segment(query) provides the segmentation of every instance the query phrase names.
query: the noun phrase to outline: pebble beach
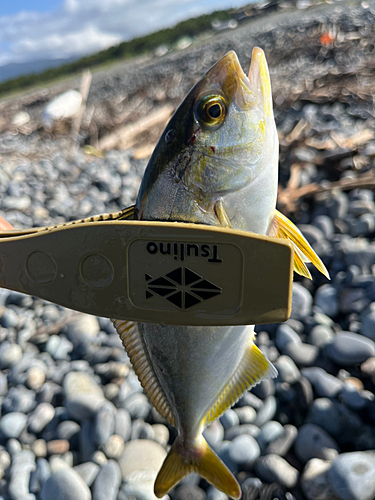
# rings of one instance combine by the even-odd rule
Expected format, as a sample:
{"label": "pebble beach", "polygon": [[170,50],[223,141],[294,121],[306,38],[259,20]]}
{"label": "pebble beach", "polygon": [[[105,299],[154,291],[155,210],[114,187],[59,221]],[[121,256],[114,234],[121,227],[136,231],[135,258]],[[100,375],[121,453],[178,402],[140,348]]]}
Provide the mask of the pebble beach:
{"label": "pebble beach", "polygon": [[[123,73],[121,91],[134,95],[144,87],[143,75],[155,75],[149,85],[154,94],[173,71],[183,73],[194,59],[190,74],[165,98],[175,106],[195,79],[229,48],[234,48],[243,62],[254,43],[269,49],[270,72],[275,91],[275,114],[280,140],[280,208],[296,223],[329,270],[330,282],[311,267],[312,281],[295,275],[291,318],[283,324],[257,325],[256,343],[278,370],[278,378],[264,381],[243,396],[237,403],[203,433],[210,445],[235,474],[242,487],[243,500],[375,500],[375,197],[371,177],[375,163],[375,114],[372,96],[362,93],[338,94],[332,68],[344,67],[349,37],[344,38],[334,47],[310,53],[300,60],[290,54],[285,66],[276,56],[288,42],[293,21],[279,25],[246,32],[246,26],[211,41],[206,45]],[[111,320],[71,311],[39,299],[0,288],[0,500],[155,500],[152,483],[177,432],[148,403]],[[81,146],[72,156],[68,137],[37,130],[28,136],[7,129],[0,133],[0,213],[16,228],[44,226],[121,209],[134,203],[148,158],[136,159],[133,150],[110,149],[101,157],[86,154]],[[375,3],[364,2],[342,9],[300,15],[301,46],[312,37],[317,25],[333,20],[341,33],[360,33],[350,44],[362,43],[354,73],[364,80],[373,62]],[[170,500],[224,500],[229,498],[193,473],[169,493]],[[100,74],[93,80],[91,103],[119,94],[119,75],[114,71],[105,78]],[[294,85],[307,85],[293,96],[283,82],[290,81],[297,67],[301,68]],[[306,75],[316,67],[322,85],[310,89]],[[300,195],[295,190],[314,185],[320,188]],[[359,53],[359,47],[350,45],[353,54]]]}

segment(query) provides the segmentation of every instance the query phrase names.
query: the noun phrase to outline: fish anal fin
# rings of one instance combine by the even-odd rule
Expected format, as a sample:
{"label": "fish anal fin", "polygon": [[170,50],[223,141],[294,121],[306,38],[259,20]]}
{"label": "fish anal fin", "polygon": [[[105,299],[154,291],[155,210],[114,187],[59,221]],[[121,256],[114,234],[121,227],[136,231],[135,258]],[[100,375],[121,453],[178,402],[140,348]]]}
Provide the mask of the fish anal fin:
{"label": "fish anal fin", "polygon": [[112,321],[120,337],[140,382],[146,394],[161,416],[165,418],[171,425],[175,425],[175,420],[166,396],[160,385],[157,377],[144,346],[138,327],[135,323],[127,321],[117,320]]}
{"label": "fish anal fin", "polygon": [[247,348],[239,366],[233,376],[203,420],[203,425],[208,425],[223,414],[230,407],[248,390],[266,378],[273,378],[277,376],[277,371],[255,344],[253,344]]}
{"label": "fish anal fin", "polygon": [[294,247],[295,252],[294,261],[294,271],[301,275],[302,275],[311,279],[311,276],[304,262],[310,262],[325,276],[330,279],[328,271],[321,260],[296,226],[285,216],[275,209],[273,222],[271,227],[270,236],[273,236],[291,241]]}
{"label": "fish anal fin", "polygon": [[184,446],[180,437],[175,440],[157,476],[154,487],[154,492],[157,497],[160,498],[167,494],[178,482],[191,472],[195,472],[204,478],[218,489],[232,498],[237,499],[241,498],[241,491],[238,483],[232,474],[222,461],[213,451],[201,435],[194,443],[190,443],[189,449]]}

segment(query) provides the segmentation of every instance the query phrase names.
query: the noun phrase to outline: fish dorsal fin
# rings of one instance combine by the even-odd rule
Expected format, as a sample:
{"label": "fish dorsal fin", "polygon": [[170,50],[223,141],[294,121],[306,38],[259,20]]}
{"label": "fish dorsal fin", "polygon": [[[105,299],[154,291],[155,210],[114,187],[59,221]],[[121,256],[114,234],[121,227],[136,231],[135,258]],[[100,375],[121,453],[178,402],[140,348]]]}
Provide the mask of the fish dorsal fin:
{"label": "fish dorsal fin", "polygon": [[277,371],[273,365],[266,358],[256,345],[252,343],[246,350],[239,366],[233,376],[203,420],[203,426],[208,425],[221,415],[237,401],[242,396],[244,392],[248,390],[266,378],[273,378],[277,376]]}
{"label": "fish dorsal fin", "polygon": [[118,220],[134,220],[135,218],[135,205],[132,205],[126,208],[121,211],[119,216],[115,219]]}
{"label": "fish dorsal fin", "polygon": [[312,279],[309,271],[305,263],[310,262],[325,276],[330,279],[328,271],[321,260],[296,226],[285,216],[275,209],[274,218],[271,227],[270,236],[273,236],[291,241],[294,248],[294,271],[299,274],[310,279]]}
{"label": "fish dorsal fin", "polygon": [[165,395],[161,388],[158,380],[145,349],[138,327],[135,323],[121,320],[113,320],[113,323],[120,337],[140,382],[146,394],[161,416],[165,418],[171,425],[175,425],[175,420],[169,404]]}

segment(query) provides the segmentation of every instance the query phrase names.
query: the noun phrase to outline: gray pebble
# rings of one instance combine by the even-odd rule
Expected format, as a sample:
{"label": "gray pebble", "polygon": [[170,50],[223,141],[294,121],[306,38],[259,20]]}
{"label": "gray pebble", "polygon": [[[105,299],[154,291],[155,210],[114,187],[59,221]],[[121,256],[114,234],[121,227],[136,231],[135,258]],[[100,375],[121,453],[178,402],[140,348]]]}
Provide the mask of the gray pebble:
{"label": "gray pebble", "polygon": [[111,435],[103,446],[103,451],[107,458],[110,459],[118,459],[122,454],[124,450],[124,442],[121,436],[114,434],[112,436]]}
{"label": "gray pebble", "polygon": [[116,410],[115,406],[111,403],[106,401],[96,414],[94,421],[93,429],[94,439],[97,446],[100,447],[104,445],[115,431],[115,416]]}
{"label": "gray pebble", "polygon": [[56,437],[59,439],[69,440],[73,448],[75,448],[78,441],[78,437],[80,430],[80,425],[76,422],[69,420],[67,420],[62,422],[57,426],[56,431]]}
{"label": "gray pebble", "polygon": [[[217,445],[224,439],[224,428],[220,420],[216,420],[211,424],[204,430],[203,435],[207,441],[210,446],[215,449],[216,449]],[[232,426],[229,430],[234,428]]]}
{"label": "gray pebble", "polygon": [[244,425],[240,425],[234,426],[226,430],[224,438],[227,440],[231,441],[232,440],[236,437],[240,435],[247,434],[251,436],[256,437],[260,434],[260,429],[256,425],[250,424],[242,424]]}
{"label": "gray pebble", "polygon": [[374,341],[375,341],[375,310],[372,310],[365,315],[364,316],[362,320],[361,330],[361,334],[369,338]]}
{"label": "gray pebble", "polygon": [[183,484],[177,488],[174,496],[174,500],[205,500],[206,496],[205,491],[201,489],[198,485],[194,484]]}
{"label": "gray pebble", "polygon": [[295,441],[294,448],[297,457],[304,463],[305,463],[312,458],[319,458],[325,460],[331,460],[338,454],[339,448],[337,444],[330,435],[317,425],[311,424],[305,424],[298,430],[298,435]]}
{"label": "gray pebble", "polygon": [[121,472],[118,464],[113,460],[109,460],[106,464],[101,467],[99,472],[96,478],[92,488],[92,500],[117,500],[117,498],[121,482]]}
{"label": "gray pebble", "polygon": [[312,366],[315,362],[319,354],[319,349],[317,346],[304,343],[297,344],[289,343],[284,352],[288,356],[300,367],[307,366]]}
{"label": "gray pebble", "polygon": [[86,462],[78,465],[74,467],[74,469],[81,477],[84,481],[88,487],[91,487],[100,470],[100,466],[97,464],[93,462]]}
{"label": "gray pebble", "polygon": [[278,326],[276,333],[276,347],[283,353],[286,347],[290,343],[295,343],[297,344],[301,343],[301,339],[299,335],[287,324],[282,324]]}
{"label": "gray pebble", "polygon": [[228,496],[224,493],[220,491],[214,487],[210,485],[206,492],[206,500],[229,500]]}
{"label": "gray pebble", "polygon": [[274,364],[278,372],[278,378],[282,381],[287,383],[292,384],[298,380],[301,375],[299,370],[292,359],[288,356],[282,355],[278,359]]}
{"label": "gray pebble", "polygon": [[293,488],[297,483],[299,475],[298,470],[293,467],[283,458],[277,455],[269,454],[270,455],[263,456],[258,459],[255,465],[255,470],[257,475],[261,479],[269,483],[276,482],[287,488]]}
{"label": "gray pebble", "polygon": [[238,436],[232,440],[230,445],[228,448],[228,453],[231,460],[235,463],[241,465],[241,467],[248,468],[252,466],[256,459],[260,456],[261,452],[260,448],[257,441],[251,436],[247,434],[243,434]]}
{"label": "gray pebble", "polygon": [[375,355],[375,342],[358,334],[342,331],[337,333],[332,343],[331,343],[325,347],[325,351],[329,358],[338,364],[346,366],[353,366],[358,363],[362,363],[370,357]]}
{"label": "gray pebble", "polygon": [[6,341],[0,345],[0,369],[4,369],[9,368],[17,364],[21,360],[22,356],[22,348],[18,344],[14,344]]}
{"label": "gray pebble", "polygon": [[36,462],[36,471],[31,472],[30,483],[30,493],[37,493],[41,490],[41,485],[48,479],[51,473],[49,462],[44,458],[38,458]]}
{"label": "gray pebble", "polygon": [[150,404],[147,398],[143,393],[138,392],[129,395],[122,404],[122,407],[126,409],[129,413],[132,419],[137,419],[139,418],[146,419],[150,411]]}
{"label": "gray pebble", "polygon": [[264,405],[263,406],[258,412],[255,424],[259,427],[261,426],[268,421],[273,419],[276,413],[277,407],[277,403],[276,398],[272,395],[271,395],[264,401]]}
{"label": "gray pebble", "polygon": [[125,443],[130,439],[131,431],[131,418],[129,412],[125,409],[121,408],[116,411],[115,417],[115,434],[120,435]]}
{"label": "gray pebble", "polygon": [[320,348],[322,348],[326,345],[332,342],[334,338],[334,334],[332,330],[329,326],[319,324],[312,328],[309,334],[308,339],[309,343],[314,345]]}
{"label": "gray pebble", "polygon": [[34,454],[29,450],[23,450],[13,456],[10,474],[10,478],[8,491],[9,495],[12,500],[35,500],[35,495],[31,494],[29,489],[30,477],[31,473],[36,470],[35,458]]}
{"label": "gray pebble", "polygon": [[97,383],[93,377],[86,373],[76,372],[69,372],[65,377],[63,385],[64,392],[66,399],[66,406],[70,414],[79,421],[93,416],[98,411],[105,401],[103,391],[101,387]]}
{"label": "gray pebble", "polygon": [[305,368],[301,370],[302,375],[311,383],[318,396],[323,397],[335,397],[342,390],[343,382],[331,375],[327,373],[324,369],[317,367],[312,367],[310,368]]}
{"label": "gray pebble", "polygon": [[278,437],[277,437],[269,443],[267,450],[267,454],[276,454],[280,456],[285,456],[289,451],[292,446],[293,445],[298,433],[296,426],[286,424],[283,428],[283,433]]}
{"label": "gray pebble", "polygon": [[220,421],[224,428],[224,430],[226,430],[232,427],[239,425],[240,421],[238,416],[234,410],[230,409],[229,409],[220,417]]}
{"label": "gray pebble", "polygon": [[14,413],[9,413],[3,416],[0,421],[0,431],[3,436],[7,439],[14,438],[18,438],[23,430],[25,429],[27,421],[27,417],[24,413],[16,412],[12,412]]}
{"label": "gray pebble", "polygon": [[241,407],[244,406],[248,406],[248,405],[252,407],[256,410],[258,411],[263,405],[263,401],[254,394],[251,392],[245,392],[245,393],[239,401],[238,400],[237,406]]}
{"label": "gray pebble", "polygon": [[328,477],[334,491],[342,500],[372,500],[375,496],[375,459],[374,454],[363,452],[355,452],[351,453],[344,453],[335,458],[328,473]]}
{"label": "gray pebble", "polygon": [[6,329],[13,328],[17,327],[17,326],[19,322],[19,318],[17,314],[13,309],[9,308],[7,308],[4,312],[0,318],[0,325]]}
{"label": "gray pebble", "polygon": [[41,500],[91,500],[91,492],[79,474],[74,470],[67,466],[60,468],[51,474],[51,475],[43,485],[41,489]]}
{"label": "gray pebble", "polygon": [[316,458],[314,458],[307,462],[301,478],[301,486],[307,500],[340,500],[334,493],[328,478],[328,472],[331,467],[331,461],[326,461]]}
{"label": "gray pebble", "polygon": [[332,236],[334,232],[334,226],[332,220],[328,216],[322,215],[314,218],[313,222],[314,226],[318,227],[323,233],[325,238],[330,239],[331,239]]}
{"label": "gray pebble", "polygon": [[269,443],[273,441],[282,435],[284,430],[282,425],[278,422],[273,420],[266,422],[261,428],[261,433],[265,441],[265,442]]}
{"label": "gray pebble", "polygon": [[30,432],[37,434],[43,431],[47,424],[51,422],[54,417],[55,413],[55,408],[49,403],[40,403],[35,409],[29,416],[28,421],[28,427]]}
{"label": "gray pebble", "polygon": [[264,379],[258,384],[252,388],[252,393],[262,400],[265,400],[268,396],[276,394],[275,393],[275,384],[273,379]]}
{"label": "gray pebble", "polygon": [[255,422],[257,413],[256,412],[254,408],[250,406],[244,406],[239,408],[235,408],[234,410],[239,418],[240,424],[244,424],[253,423]]}
{"label": "gray pebble", "polygon": [[374,394],[369,391],[360,391],[352,385],[348,384],[344,384],[343,388],[340,394],[340,398],[346,405],[350,409],[355,411],[360,410],[364,408],[368,405],[370,401],[374,401]]}
{"label": "gray pebble", "polygon": [[292,308],[291,317],[298,320],[300,319],[303,320],[310,315],[312,309],[312,305],[313,299],[311,293],[304,287],[298,282],[294,282],[293,285],[292,304]]}
{"label": "gray pebble", "polygon": [[335,287],[329,284],[324,284],[318,288],[315,294],[315,303],[325,314],[331,318],[336,317],[339,311],[338,295]]}
{"label": "gray pebble", "polygon": [[355,439],[358,429],[363,425],[361,419],[356,414],[352,413],[337,401],[332,401],[327,398],[318,398],[312,403],[307,416],[306,422],[315,424],[321,427],[333,437],[342,441],[343,437],[351,438]]}

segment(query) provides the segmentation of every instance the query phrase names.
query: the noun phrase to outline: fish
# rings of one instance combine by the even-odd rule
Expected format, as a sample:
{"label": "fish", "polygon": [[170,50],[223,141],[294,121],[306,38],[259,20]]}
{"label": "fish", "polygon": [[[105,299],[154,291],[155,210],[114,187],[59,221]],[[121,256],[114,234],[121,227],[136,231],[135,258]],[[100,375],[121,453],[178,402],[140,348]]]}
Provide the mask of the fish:
{"label": "fish", "polygon": [[[248,77],[244,72],[234,51],[228,52],[201,77],[177,109],[163,132],[146,168],[135,205],[125,216],[140,220],[184,222],[239,229],[265,235],[269,234],[291,241],[295,249],[294,270],[304,276],[312,277],[305,263],[310,261],[328,277],[328,273],[320,259],[294,224],[276,209],[278,178],[278,138],[273,114],[270,78],[264,51],[256,46],[253,50]],[[239,400],[244,393],[262,380],[277,376],[277,370],[254,343],[254,326],[174,326],[113,320],[139,380],[149,399],[161,415],[177,430],[178,434],[155,480],[154,493],[159,499],[165,495],[189,473],[195,472],[233,499],[241,498],[241,489],[235,477],[204,439],[203,430]]]}

